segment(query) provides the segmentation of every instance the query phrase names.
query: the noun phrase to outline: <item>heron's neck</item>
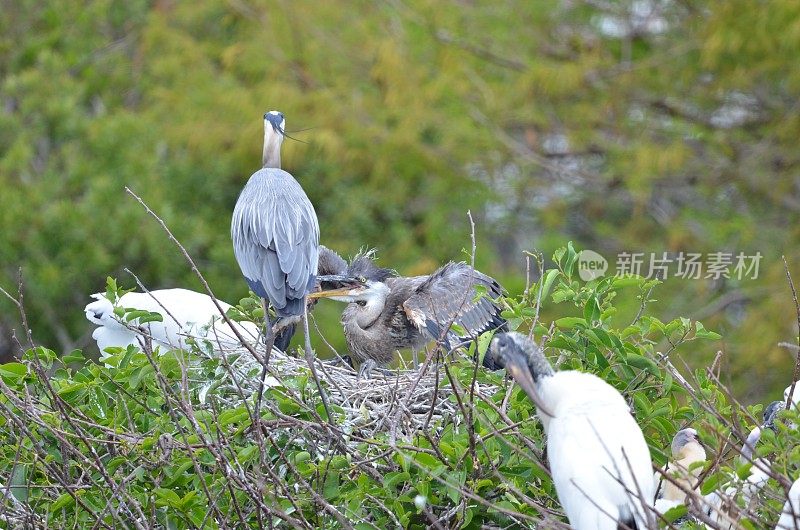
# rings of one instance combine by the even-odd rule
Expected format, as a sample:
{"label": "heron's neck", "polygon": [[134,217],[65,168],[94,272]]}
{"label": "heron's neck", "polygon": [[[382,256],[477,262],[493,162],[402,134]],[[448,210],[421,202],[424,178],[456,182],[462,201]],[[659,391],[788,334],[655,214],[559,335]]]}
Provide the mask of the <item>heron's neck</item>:
{"label": "heron's neck", "polygon": [[384,310],[387,298],[390,292],[389,287],[382,283],[376,283],[360,299],[365,302],[364,306],[355,306],[357,309],[356,322],[361,329],[366,329],[372,326],[380,316]]}
{"label": "heron's neck", "polygon": [[263,168],[281,168],[281,146],[282,140],[279,135],[271,131],[265,131],[263,153]]}

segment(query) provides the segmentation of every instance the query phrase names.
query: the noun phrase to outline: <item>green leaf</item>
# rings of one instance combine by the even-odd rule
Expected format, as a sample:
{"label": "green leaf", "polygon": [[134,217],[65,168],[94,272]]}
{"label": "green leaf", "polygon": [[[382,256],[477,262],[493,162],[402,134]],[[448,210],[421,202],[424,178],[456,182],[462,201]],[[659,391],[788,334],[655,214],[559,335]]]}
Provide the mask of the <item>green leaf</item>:
{"label": "green leaf", "polygon": [[660,375],[660,370],[654,361],[641,355],[629,353],[626,358],[628,365],[647,371],[656,376]]}
{"label": "green leaf", "polygon": [[410,479],[410,474],[406,472],[390,472],[385,475],[382,482],[384,487],[386,490],[393,491],[398,484],[402,482],[406,481]]}
{"label": "green leaf", "polygon": [[81,350],[75,349],[68,354],[64,355],[61,359],[64,364],[74,363],[78,363],[82,364],[86,362],[86,360]]}
{"label": "green leaf", "polygon": [[706,329],[701,322],[697,321],[695,324],[695,333],[694,337],[699,339],[716,340],[721,339],[721,335],[715,332]]}
{"label": "green leaf", "polygon": [[0,376],[7,385],[11,386],[15,386],[23,380],[27,374],[27,368],[24,364],[17,362],[11,362],[0,365]]}
{"label": "green leaf", "polygon": [[156,506],[168,506],[174,508],[179,508],[181,504],[181,499],[175,491],[164,488],[155,488],[153,491],[156,497]]}
{"label": "green leaf", "polygon": [[50,507],[50,512],[56,512],[59,510],[68,506],[72,506],[76,503],[75,499],[72,494],[68,493],[63,493],[56,499]]}
{"label": "green leaf", "polygon": [[494,335],[494,331],[490,330],[481,334],[478,338],[478,365],[481,366],[483,362],[486,353],[491,343],[492,339]]}
{"label": "green leaf", "polygon": [[555,321],[556,327],[567,329],[571,329],[577,326],[585,327],[587,326],[587,322],[585,318],[577,317],[563,317]]}
{"label": "green leaf", "polygon": [[335,499],[339,496],[340,484],[340,478],[338,473],[331,472],[327,475],[323,489],[323,494],[326,499],[330,501]]}
{"label": "green leaf", "polygon": [[543,302],[547,299],[547,297],[552,289],[554,283],[556,279],[561,273],[558,269],[551,269],[545,273],[543,278],[540,282],[540,289],[538,294],[538,298]]}

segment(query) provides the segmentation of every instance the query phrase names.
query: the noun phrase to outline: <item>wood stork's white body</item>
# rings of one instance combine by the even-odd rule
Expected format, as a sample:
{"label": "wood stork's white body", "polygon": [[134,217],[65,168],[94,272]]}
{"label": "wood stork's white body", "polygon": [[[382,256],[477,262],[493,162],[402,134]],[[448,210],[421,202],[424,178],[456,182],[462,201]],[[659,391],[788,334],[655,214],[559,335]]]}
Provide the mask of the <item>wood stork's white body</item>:
{"label": "wood stork's white body", "polygon": [[[800,381],[795,386],[794,391],[792,395],[792,400],[791,400],[795,407],[800,403]],[[791,388],[792,390],[792,385],[789,385],[784,392],[784,401],[788,401]]]}
{"label": "wood stork's white body", "polygon": [[[208,295],[184,289],[153,290],[148,293],[128,293],[119,298],[118,307],[131,308],[162,314],[163,322],[150,322],[143,325],[144,332],[151,336],[154,349],[157,345],[162,351],[179,348],[187,348],[186,340],[190,337],[210,341],[215,350],[219,350],[236,347],[240,342],[230,327],[222,318],[216,306]],[[104,350],[109,347],[120,347],[125,348],[129,345],[142,346],[144,339],[142,335],[126,327],[114,313],[112,303],[106,298],[104,293],[98,293],[91,296],[96,300],[85,307],[86,319],[99,326],[91,333],[101,352],[101,360],[109,356]],[[249,321],[234,324],[239,332],[245,339],[254,340],[258,337],[258,327]],[[220,300],[221,308],[226,311],[232,306]],[[135,319],[128,324],[136,328],[139,322]]]}
{"label": "wood stork's white body", "polygon": [[[687,496],[686,491],[694,490],[699,493],[699,483],[698,478],[702,471],[702,466],[696,465],[706,460],[706,452],[697,437],[697,431],[690,428],[679,430],[672,442],[672,460],[662,467],[661,472],[657,472],[654,476],[658,498],[667,501],[676,501],[681,504],[685,503]],[[675,480],[676,484],[664,477],[664,473]]]}
{"label": "wood stork's white body", "polygon": [[595,375],[573,371],[565,371],[541,378],[537,384],[537,391],[542,403],[553,417],[540,410],[538,414],[542,421],[547,438],[547,448],[551,471],[559,499],[572,526],[577,530],[617,530],[619,523],[634,520],[641,530],[647,527],[646,506],[653,506],[654,488],[650,453],[642,432],[632,416],[625,400],[617,390]]}
{"label": "wood stork's white body", "polygon": [[800,529],[800,477],[792,485],[788,494],[788,498],[785,504],[780,518],[776,526],[776,530],[796,530]]}

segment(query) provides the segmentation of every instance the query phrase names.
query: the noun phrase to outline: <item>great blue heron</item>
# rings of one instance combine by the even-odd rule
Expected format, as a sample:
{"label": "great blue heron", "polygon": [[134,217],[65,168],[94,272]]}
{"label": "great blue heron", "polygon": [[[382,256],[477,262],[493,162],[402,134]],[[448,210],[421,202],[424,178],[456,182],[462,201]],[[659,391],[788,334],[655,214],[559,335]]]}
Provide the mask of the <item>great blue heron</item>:
{"label": "great blue heron", "polygon": [[[285,133],[285,116],[276,110],[264,113],[264,134],[263,167],[252,175],[240,194],[233,213],[231,229],[235,257],[251,290],[274,308],[278,322],[275,330],[292,324],[305,315],[305,297],[314,285],[318,259],[319,227],[315,210],[303,189],[291,174],[281,169],[281,146]],[[267,356],[275,342],[274,329],[267,318]],[[303,317],[306,340],[306,356],[312,355],[307,322]],[[265,319],[268,311],[265,302]]]}
{"label": "great blue heron", "polygon": [[632,416],[625,400],[617,390],[595,375],[576,371],[554,371],[538,346],[524,335],[517,333],[502,333],[494,337],[484,358],[484,365],[489,369],[505,368],[536,405],[545,431],[550,469],[557,494],[571,525],[577,530],[617,530],[621,528],[650,528],[648,510],[652,508],[654,489],[650,452],[641,430]]}
{"label": "great blue heron", "polygon": [[[495,280],[464,263],[449,263],[428,276],[400,277],[392,270],[378,267],[373,260],[374,254],[368,252],[357,255],[342,271],[343,260],[337,256],[326,256],[325,261],[334,264],[326,273],[340,273],[355,281],[343,286],[335,283],[323,286],[323,291],[311,293],[310,298],[328,298],[348,303],[342,314],[341,320],[349,350],[353,360],[361,363],[359,374],[368,376],[375,366],[385,366],[392,361],[396,350],[411,347],[417,367],[417,352],[432,340],[443,340],[448,350],[489,330],[504,329],[505,321],[500,315],[500,308],[493,300],[503,295],[503,289]],[[458,331],[451,329],[453,323],[459,327]],[[324,250],[323,255],[333,251]]]}
{"label": "great blue heron", "polygon": [[[236,347],[240,343],[235,333],[222,317],[213,301],[208,295],[185,289],[174,288],[149,291],[145,293],[129,292],[119,298],[117,305],[122,308],[148,311],[162,315],[162,322],[154,321],[139,325],[137,318],[125,323],[114,313],[114,306],[106,297],[105,292],[92,295],[95,300],[85,307],[86,318],[98,326],[92,334],[101,352],[101,360],[107,357],[106,348],[111,347],[143,346],[146,338],[152,340],[152,347],[159,346],[162,351],[169,349],[187,348],[187,338],[210,341],[216,350]],[[250,322],[233,323],[238,332],[246,339],[254,340],[260,335],[257,326]],[[220,300],[220,306],[226,311],[232,306]],[[142,327],[143,334],[135,332],[131,327]]]}

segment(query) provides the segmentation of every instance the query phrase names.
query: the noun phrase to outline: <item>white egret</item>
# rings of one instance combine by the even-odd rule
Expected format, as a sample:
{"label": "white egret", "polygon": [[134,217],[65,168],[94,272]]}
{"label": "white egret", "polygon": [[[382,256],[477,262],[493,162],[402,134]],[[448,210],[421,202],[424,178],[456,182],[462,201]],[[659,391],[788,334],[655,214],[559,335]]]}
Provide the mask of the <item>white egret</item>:
{"label": "white egret", "polygon": [[558,497],[572,526],[577,530],[649,529],[654,492],[651,457],[642,432],[633,417],[625,400],[617,390],[596,375],[574,371],[554,371],[538,346],[524,335],[512,332],[495,335],[483,363],[489,369],[505,368],[537,406],[537,413],[542,422],[547,439],[547,449],[551,472]]}
{"label": "white egret", "polygon": [[[120,297],[117,303],[119,307],[159,313],[164,319],[160,322],[149,322],[139,325],[138,318],[125,323],[114,313],[114,306],[106,297],[105,292],[92,295],[95,300],[85,307],[86,319],[99,326],[91,333],[101,351],[101,359],[107,358],[106,347],[144,346],[147,335],[152,341],[153,349],[157,346],[163,351],[170,349],[187,349],[187,339],[192,338],[210,341],[215,350],[229,349],[239,345],[239,339],[220,314],[216,306],[208,295],[185,289],[176,288],[151,291],[147,293],[129,292]],[[244,339],[256,341],[260,332],[253,322],[233,323]],[[218,301],[223,310],[227,311],[232,306],[222,301]],[[130,328],[142,327],[142,334]]]}
{"label": "white egret", "polygon": [[742,481],[737,480],[722,489],[711,492],[704,496],[705,514],[722,529],[737,529],[742,527],[739,523],[741,510],[736,502],[740,494],[745,511],[749,509],[766,484],[770,476],[771,462],[766,458],[755,458],[756,446],[760,439],[764,428],[775,430],[775,420],[777,416],[784,408],[784,403],[780,401],[774,401],[765,408],[763,415],[763,423],[759,426],[754,427],[748,435],[742,448],[741,463],[752,463],[748,476]]}
{"label": "white egret", "polygon": [[[795,386],[791,401],[796,408],[800,400],[800,381]],[[789,397],[789,394],[792,389],[792,385],[789,385],[784,392],[784,403],[788,401]]]}

